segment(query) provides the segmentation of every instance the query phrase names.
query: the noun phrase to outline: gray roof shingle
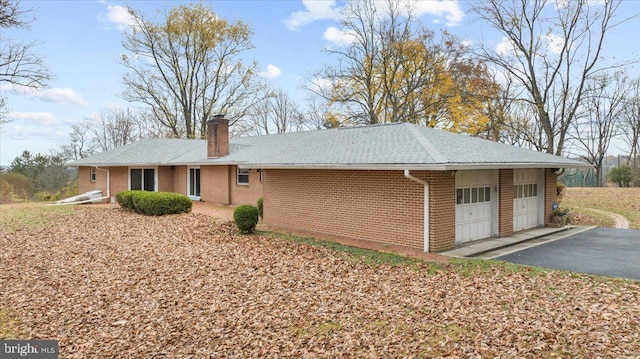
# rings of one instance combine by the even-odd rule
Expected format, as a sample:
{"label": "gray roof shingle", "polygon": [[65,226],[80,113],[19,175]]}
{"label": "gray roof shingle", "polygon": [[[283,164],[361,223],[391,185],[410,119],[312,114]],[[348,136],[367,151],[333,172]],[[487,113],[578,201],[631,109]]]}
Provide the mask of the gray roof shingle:
{"label": "gray roof shingle", "polygon": [[485,168],[541,168],[588,167],[585,163],[548,154],[481,139],[407,123],[395,123],[380,125],[302,132],[230,139],[230,155],[218,158],[207,158],[206,140],[170,139],[147,139],[73,162],[72,166],[184,165],[193,164],[235,164],[249,168],[332,168],[355,169],[390,169],[399,168],[416,170],[421,169],[447,170]]}

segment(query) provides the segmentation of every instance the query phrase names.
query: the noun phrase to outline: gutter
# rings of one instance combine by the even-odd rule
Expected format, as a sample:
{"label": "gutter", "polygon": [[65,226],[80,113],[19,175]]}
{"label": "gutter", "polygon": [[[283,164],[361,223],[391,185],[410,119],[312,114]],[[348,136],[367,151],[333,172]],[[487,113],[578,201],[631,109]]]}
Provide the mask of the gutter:
{"label": "gutter", "polygon": [[424,185],[424,252],[429,252],[430,238],[429,233],[430,223],[429,225],[430,210],[429,187],[429,183],[412,175],[411,174],[409,169],[404,169],[404,177],[412,181]]}
{"label": "gutter", "polygon": [[106,171],[107,173],[107,174],[106,192],[107,192],[106,198],[109,198],[109,203],[115,203],[111,201],[110,194],[110,170],[100,168],[97,166],[94,167],[99,170]]}

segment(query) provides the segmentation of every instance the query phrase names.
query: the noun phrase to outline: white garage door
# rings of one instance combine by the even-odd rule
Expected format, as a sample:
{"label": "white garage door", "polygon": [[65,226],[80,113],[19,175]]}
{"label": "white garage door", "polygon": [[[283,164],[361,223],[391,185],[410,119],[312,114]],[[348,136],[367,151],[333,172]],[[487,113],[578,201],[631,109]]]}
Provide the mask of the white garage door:
{"label": "white garage door", "polygon": [[496,179],[493,172],[489,170],[483,170],[479,171],[460,171],[456,172],[456,243],[462,243],[478,239],[486,238],[492,236],[493,205],[493,197],[492,188]]}
{"label": "white garage door", "polygon": [[540,217],[539,212],[544,206],[540,204],[542,196],[541,171],[534,169],[528,169],[526,170],[514,170],[514,204],[513,227],[514,231],[519,231],[538,226]]}

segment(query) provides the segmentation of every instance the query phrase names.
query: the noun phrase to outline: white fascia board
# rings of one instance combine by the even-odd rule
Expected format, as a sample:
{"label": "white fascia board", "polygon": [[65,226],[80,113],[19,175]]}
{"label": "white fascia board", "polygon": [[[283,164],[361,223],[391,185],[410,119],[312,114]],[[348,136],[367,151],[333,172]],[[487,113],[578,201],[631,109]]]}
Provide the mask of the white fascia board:
{"label": "white fascia board", "polygon": [[464,170],[499,169],[514,169],[537,168],[589,168],[593,166],[586,164],[539,163],[474,163],[470,164],[427,164],[423,165],[417,164],[236,164],[243,169],[315,169],[338,170],[403,170],[407,169],[411,171],[441,171]]}
{"label": "white fascia board", "polygon": [[587,164],[577,164],[555,163],[491,163],[483,164],[473,163],[471,164],[454,164],[445,166],[447,170],[471,170],[494,169],[525,169],[534,168],[538,169],[547,168],[590,168],[594,166]]}

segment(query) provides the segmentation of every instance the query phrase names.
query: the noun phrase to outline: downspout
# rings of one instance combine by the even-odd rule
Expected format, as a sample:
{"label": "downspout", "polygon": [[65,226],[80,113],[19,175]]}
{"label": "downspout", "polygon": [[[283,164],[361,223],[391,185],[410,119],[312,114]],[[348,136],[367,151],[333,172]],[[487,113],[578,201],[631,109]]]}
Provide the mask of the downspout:
{"label": "downspout", "polygon": [[410,174],[410,170],[406,169],[405,168],[404,173],[405,178],[420,184],[424,185],[424,252],[429,252],[430,239],[429,234],[429,218],[430,214],[429,191],[429,186],[428,182],[418,178]]}
{"label": "downspout", "polygon": [[110,192],[110,170],[100,168],[97,166],[94,167],[99,170],[106,171],[107,173],[107,182],[106,186],[107,198],[109,198],[109,203],[114,203],[111,201]]}

